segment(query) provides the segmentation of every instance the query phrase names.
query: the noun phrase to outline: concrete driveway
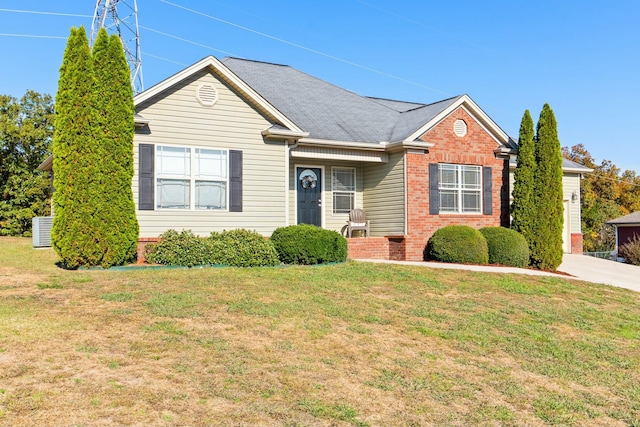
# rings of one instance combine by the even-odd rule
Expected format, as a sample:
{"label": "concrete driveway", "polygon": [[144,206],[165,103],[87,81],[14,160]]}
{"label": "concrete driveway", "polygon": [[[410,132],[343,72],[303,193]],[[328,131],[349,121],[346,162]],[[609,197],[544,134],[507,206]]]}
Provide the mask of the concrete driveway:
{"label": "concrete driveway", "polygon": [[640,266],[636,266],[588,256],[572,254],[564,254],[562,263],[558,268],[559,271],[569,274],[580,280],[596,283],[600,283],[629,289],[640,292]]}

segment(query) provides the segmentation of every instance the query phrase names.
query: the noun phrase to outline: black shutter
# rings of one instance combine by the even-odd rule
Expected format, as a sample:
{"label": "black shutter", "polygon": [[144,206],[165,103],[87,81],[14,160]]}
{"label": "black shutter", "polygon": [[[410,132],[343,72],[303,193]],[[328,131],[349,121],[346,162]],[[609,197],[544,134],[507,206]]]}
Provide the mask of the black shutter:
{"label": "black shutter", "polygon": [[154,210],[154,173],[155,153],[153,144],[139,144],[139,168],[138,172],[139,178],[139,197],[138,210]]}
{"label": "black shutter", "polygon": [[229,184],[230,188],[229,199],[229,212],[242,212],[243,207],[242,198],[242,181],[243,177],[242,166],[242,151],[234,150],[230,150],[229,153],[230,175]]}
{"label": "black shutter", "polygon": [[435,215],[439,214],[439,169],[438,164],[429,164],[429,212],[431,215]]}
{"label": "black shutter", "polygon": [[492,215],[492,167],[483,167],[483,215]]}

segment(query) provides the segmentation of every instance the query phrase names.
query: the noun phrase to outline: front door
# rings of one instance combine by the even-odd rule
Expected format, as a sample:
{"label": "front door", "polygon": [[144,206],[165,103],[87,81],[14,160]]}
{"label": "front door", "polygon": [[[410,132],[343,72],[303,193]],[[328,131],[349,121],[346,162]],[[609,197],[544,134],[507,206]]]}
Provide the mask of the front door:
{"label": "front door", "polygon": [[296,170],[297,192],[297,224],[310,224],[318,226],[322,225],[321,220],[322,198],[322,184],[321,169],[317,168],[306,168],[298,167]]}

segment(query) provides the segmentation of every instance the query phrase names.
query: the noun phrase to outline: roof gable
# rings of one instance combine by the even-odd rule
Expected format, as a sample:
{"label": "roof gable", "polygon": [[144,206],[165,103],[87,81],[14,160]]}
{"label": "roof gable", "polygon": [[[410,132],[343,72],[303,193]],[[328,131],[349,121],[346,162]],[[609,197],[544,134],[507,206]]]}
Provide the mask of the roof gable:
{"label": "roof gable", "polygon": [[194,75],[204,69],[208,69],[224,81],[232,86],[242,94],[245,98],[268,116],[291,131],[298,132],[302,135],[302,130],[286,116],[279,111],[251,87],[245,83],[213,56],[208,56],[148,89],[134,97],[134,105],[137,106],[150,100],[160,94]]}
{"label": "roof gable", "polygon": [[461,107],[465,108],[470,115],[475,118],[478,123],[484,128],[487,133],[493,137],[497,144],[501,146],[509,144],[509,137],[480,107],[466,94],[448,100],[442,101],[442,109],[419,128],[412,132],[405,140],[414,140],[419,138],[439,123],[456,110]]}

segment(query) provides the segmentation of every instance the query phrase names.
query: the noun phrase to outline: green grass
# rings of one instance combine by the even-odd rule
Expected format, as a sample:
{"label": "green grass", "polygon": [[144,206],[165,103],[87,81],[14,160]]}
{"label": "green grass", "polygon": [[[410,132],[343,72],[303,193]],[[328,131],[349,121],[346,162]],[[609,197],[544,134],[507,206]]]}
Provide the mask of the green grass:
{"label": "green grass", "polygon": [[110,271],[69,271],[57,269],[54,251],[32,250],[29,239],[0,238],[0,425],[66,424],[225,425],[603,425],[640,426],[640,295],[627,290],[550,277],[489,274],[419,267],[353,263],[316,267],[237,269],[231,268]]}

